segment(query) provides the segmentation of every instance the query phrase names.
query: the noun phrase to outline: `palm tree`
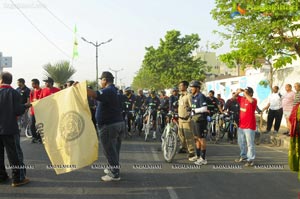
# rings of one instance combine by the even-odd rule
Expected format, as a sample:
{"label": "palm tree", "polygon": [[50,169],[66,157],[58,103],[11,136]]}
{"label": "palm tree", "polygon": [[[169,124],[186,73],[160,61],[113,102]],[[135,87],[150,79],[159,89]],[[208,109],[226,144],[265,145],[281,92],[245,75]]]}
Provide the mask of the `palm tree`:
{"label": "palm tree", "polygon": [[58,84],[59,87],[68,81],[76,71],[72,66],[71,66],[69,61],[60,61],[56,63],[52,65],[53,64],[49,63],[43,66],[44,70],[46,71],[46,75],[47,77],[51,77],[54,81],[54,82]]}

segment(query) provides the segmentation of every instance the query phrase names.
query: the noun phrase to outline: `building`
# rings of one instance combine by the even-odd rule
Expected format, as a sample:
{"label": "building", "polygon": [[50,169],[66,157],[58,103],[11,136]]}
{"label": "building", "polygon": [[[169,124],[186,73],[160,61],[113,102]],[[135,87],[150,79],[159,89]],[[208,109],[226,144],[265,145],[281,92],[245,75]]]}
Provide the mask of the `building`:
{"label": "building", "polygon": [[3,68],[11,68],[12,66],[12,57],[3,57],[2,52],[0,52],[0,72],[3,72]]}

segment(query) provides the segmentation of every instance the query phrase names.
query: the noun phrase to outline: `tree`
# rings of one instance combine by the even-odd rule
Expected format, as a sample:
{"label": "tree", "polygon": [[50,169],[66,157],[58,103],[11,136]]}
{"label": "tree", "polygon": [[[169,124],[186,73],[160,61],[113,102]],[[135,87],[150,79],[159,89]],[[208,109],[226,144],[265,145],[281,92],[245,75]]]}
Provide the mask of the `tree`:
{"label": "tree", "polygon": [[66,61],[60,61],[56,63],[52,65],[53,64],[49,63],[43,66],[44,70],[46,71],[46,75],[47,77],[51,77],[54,81],[56,83],[60,86],[67,82],[72,76],[76,71],[71,65],[70,67],[70,62]]}
{"label": "tree", "polygon": [[[240,67],[252,66],[255,68],[260,68],[263,63],[268,63],[270,66],[269,82],[272,87],[273,75],[276,70],[285,66],[295,60],[300,56],[300,34],[295,31],[300,29],[300,22],[296,22],[300,20],[298,9],[299,0],[292,0],[288,1],[284,0],[268,1],[255,1],[239,0],[237,5],[237,1],[220,0],[216,0],[216,6],[211,13],[214,19],[217,20],[218,24],[225,27],[225,31],[221,32],[218,32],[223,38],[230,41],[230,47],[234,50],[219,57],[224,62],[230,67],[242,66]],[[243,9],[244,10],[243,14],[238,16],[233,15],[234,11]]]}
{"label": "tree", "polygon": [[177,85],[179,81],[184,80],[191,81],[192,79],[196,79],[202,81],[205,79],[205,72],[207,72],[206,62],[202,60],[193,56],[193,53],[199,46],[200,37],[196,34],[186,35],[183,37],[181,37],[180,31],[172,30],[166,33],[164,39],[160,39],[160,44],[156,49],[152,46],[146,48],[146,52],[141,69],[138,72],[133,81],[132,87],[149,88],[153,87],[156,89],[169,88]]}

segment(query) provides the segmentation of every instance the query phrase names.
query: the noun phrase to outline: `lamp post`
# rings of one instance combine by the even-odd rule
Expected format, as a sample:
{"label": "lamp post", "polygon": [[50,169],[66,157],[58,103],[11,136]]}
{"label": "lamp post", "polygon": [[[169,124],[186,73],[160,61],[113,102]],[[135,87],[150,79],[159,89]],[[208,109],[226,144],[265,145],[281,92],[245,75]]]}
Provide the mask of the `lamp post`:
{"label": "lamp post", "polygon": [[122,71],[124,69],[122,68],[118,70],[115,70],[111,68],[108,68],[115,73],[115,81],[116,87],[118,83],[117,80],[118,80],[117,76],[118,72]]}
{"label": "lamp post", "polygon": [[95,48],[96,46],[96,83],[97,83],[96,85],[97,91],[99,86],[98,85],[98,47],[99,47],[104,44],[108,43],[112,41],[112,39],[110,39],[104,42],[98,43],[98,41],[96,41],[96,43],[86,40],[84,37],[81,37],[82,40],[94,46]]}

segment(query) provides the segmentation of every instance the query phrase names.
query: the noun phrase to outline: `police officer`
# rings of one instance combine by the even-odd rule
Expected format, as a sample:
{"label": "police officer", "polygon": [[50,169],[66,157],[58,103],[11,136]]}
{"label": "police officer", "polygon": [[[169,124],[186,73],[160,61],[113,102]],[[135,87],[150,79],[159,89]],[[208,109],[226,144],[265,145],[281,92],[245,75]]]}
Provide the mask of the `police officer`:
{"label": "police officer", "polygon": [[195,161],[197,160],[197,156],[195,154],[194,143],[193,138],[193,134],[191,130],[191,121],[190,117],[191,111],[191,96],[187,91],[189,84],[187,81],[183,81],[179,83],[179,88],[181,92],[181,96],[179,98],[178,109],[179,121],[179,125],[178,134],[182,145],[180,151],[181,153],[187,150],[189,154],[188,153],[188,157],[189,161]]}
{"label": "police officer", "polygon": [[192,98],[192,128],[196,144],[196,150],[197,158],[198,158],[195,164],[200,165],[205,165],[207,164],[206,153],[206,147],[207,125],[207,108],[206,97],[200,91],[201,83],[198,81],[194,80],[190,82],[190,83]]}
{"label": "police officer", "polygon": [[102,73],[100,78],[101,84],[101,89],[96,92],[90,89],[87,89],[88,96],[95,98],[99,102],[97,106],[96,117],[97,122],[99,130],[99,135],[101,143],[103,147],[104,154],[107,160],[110,167],[109,169],[105,169],[104,171],[106,175],[100,178],[104,181],[116,181],[120,180],[120,172],[119,159],[121,144],[122,137],[125,132],[125,124],[122,117],[120,98],[118,95],[118,91],[113,83],[114,79],[113,75],[110,72],[106,71]]}

